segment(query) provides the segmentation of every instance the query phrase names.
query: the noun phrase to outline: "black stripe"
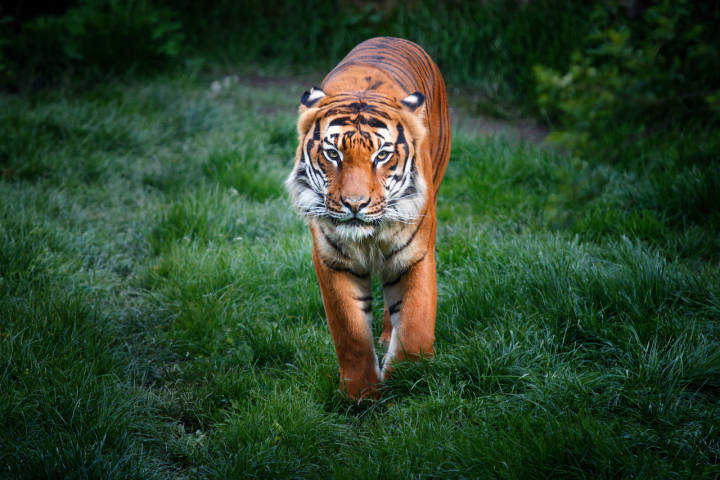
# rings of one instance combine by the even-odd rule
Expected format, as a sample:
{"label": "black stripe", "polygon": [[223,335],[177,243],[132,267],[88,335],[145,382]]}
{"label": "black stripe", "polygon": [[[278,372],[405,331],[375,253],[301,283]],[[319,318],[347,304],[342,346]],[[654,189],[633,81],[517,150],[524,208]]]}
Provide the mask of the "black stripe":
{"label": "black stripe", "polygon": [[368,279],[369,275],[365,274],[365,275],[359,273],[349,268],[343,267],[338,266],[327,263],[324,259],[321,258],[322,263],[328,268],[335,271],[344,273],[348,273],[358,278],[363,279]]}
{"label": "black stripe", "polygon": [[390,166],[388,167],[390,171],[394,171],[396,168],[398,164],[399,160],[399,156],[397,153],[397,149],[395,149],[395,159],[394,163]]}
{"label": "black stripe", "polygon": [[427,254],[427,249],[422,257],[405,268],[401,272],[394,280],[384,283],[383,284],[383,288],[392,286],[396,284],[413,268],[424,259]]}
{"label": "black stripe", "polygon": [[[315,176],[325,184],[327,184],[324,175],[317,170],[312,163],[311,151],[310,150],[313,146],[315,142],[312,139],[308,141],[306,148],[306,153],[310,162],[306,164],[310,167],[310,168]],[[315,178],[312,178],[313,182],[315,181]],[[306,163],[304,159],[303,158],[303,163]]]}
{"label": "black stripe", "polygon": [[315,126],[313,134],[313,140],[319,141],[321,139],[320,134],[320,122],[318,119],[315,124]]}
{"label": "black stripe", "polygon": [[398,145],[407,143],[406,142],[406,141],[404,133],[404,128],[401,123],[398,123],[397,127],[398,133],[398,137],[396,142]]}
{"label": "black stripe", "polygon": [[298,180],[304,179],[307,180],[307,174],[305,170],[305,168],[300,168],[306,163],[303,161],[301,161],[298,166],[298,167],[295,172],[295,179]]}
{"label": "black stripe", "polygon": [[[320,166],[320,171],[313,165],[312,161],[308,164],[314,175],[315,175],[322,181],[324,185],[327,185],[327,181],[324,174],[325,173],[323,168],[321,164],[318,164],[319,168]],[[307,152],[308,158],[311,159],[310,150],[310,143],[308,143],[308,147]]]}
{"label": "black stripe", "polygon": [[372,294],[360,297],[355,297],[356,300],[362,303],[361,310],[366,313],[368,313],[372,312],[372,303],[373,297]]}
{"label": "black stripe", "polygon": [[[355,109],[347,108],[347,106],[339,106],[329,110],[325,114],[326,116],[330,116],[338,114],[356,114],[359,112]],[[372,109],[368,109],[375,115],[388,119],[391,117],[386,113],[374,107]]]}
{"label": "black stripe", "polygon": [[340,126],[347,125],[352,120],[348,117],[340,117],[336,118],[330,122],[329,126]]}
{"label": "black stripe", "polygon": [[383,122],[379,120],[372,117],[371,116],[368,120],[364,117],[360,117],[360,120],[359,118],[361,124],[366,124],[371,127],[376,128],[387,128],[387,125]]}
{"label": "black stripe", "polygon": [[343,257],[347,259],[351,258],[344,252],[342,248],[331,239],[327,234],[321,226],[320,228],[319,228],[326,242],[330,245]]}
{"label": "black stripe", "polygon": [[402,195],[414,195],[417,193],[417,189],[414,182],[414,179],[411,179],[411,183],[409,185],[405,190]]}
{"label": "black stripe", "polygon": [[398,253],[410,245],[421,226],[426,216],[425,214],[427,211],[427,205],[426,208],[421,216],[420,222],[419,222],[417,227],[408,240],[401,246],[390,252],[390,254],[385,258],[385,262],[391,258]]}
{"label": "black stripe", "polygon": [[297,178],[296,176],[295,181],[297,185],[309,190],[313,190],[306,178]]}
{"label": "black stripe", "polygon": [[402,300],[399,300],[396,302],[388,308],[388,312],[390,316],[396,313],[400,310],[402,302]]}

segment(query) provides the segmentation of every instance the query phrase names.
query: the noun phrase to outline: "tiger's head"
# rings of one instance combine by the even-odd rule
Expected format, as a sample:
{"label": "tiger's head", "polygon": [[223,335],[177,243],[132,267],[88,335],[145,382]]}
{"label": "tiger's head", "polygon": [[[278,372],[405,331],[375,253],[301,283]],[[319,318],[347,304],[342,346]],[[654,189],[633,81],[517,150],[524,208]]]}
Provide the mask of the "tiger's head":
{"label": "tiger's head", "polygon": [[426,133],[424,122],[424,96],[418,91],[400,100],[369,92],[333,95],[327,95],[319,88],[313,88],[302,95],[298,125],[299,142],[293,170],[286,181],[286,186],[297,209],[305,215],[332,223],[340,236],[358,240],[370,236],[381,226],[389,222],[413,222],[418,218],[425,203],[426,183],[419,164],[420,158],[419,151]]}

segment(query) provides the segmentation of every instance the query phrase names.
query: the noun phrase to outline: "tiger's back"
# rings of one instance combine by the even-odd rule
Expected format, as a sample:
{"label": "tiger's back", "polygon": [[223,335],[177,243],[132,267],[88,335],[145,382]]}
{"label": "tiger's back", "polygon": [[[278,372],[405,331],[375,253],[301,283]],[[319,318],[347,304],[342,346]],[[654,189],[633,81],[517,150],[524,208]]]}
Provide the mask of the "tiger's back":
{"label": "tiger's back", "polygon": [[450,154],[451,132],[445,83],[437,65],[420,46],[407,40],[393,37],[378,37],[364,41],[351,50],[323,80],[322,89],[329,95],[354,91],[371,91],[397,98],[402,98],[411,92],[420,91],[425,97],[427,138],[429,158],[433,172],[427,172],[432,179],[435,198],[446,169]]}

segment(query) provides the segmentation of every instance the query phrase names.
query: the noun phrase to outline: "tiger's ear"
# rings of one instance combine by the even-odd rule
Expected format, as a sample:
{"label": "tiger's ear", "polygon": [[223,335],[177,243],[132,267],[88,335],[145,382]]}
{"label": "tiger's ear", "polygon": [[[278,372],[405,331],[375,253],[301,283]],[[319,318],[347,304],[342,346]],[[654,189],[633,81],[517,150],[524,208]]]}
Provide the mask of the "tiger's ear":
{"label": "tiger's ear", "polygon": [[300,141],[304,138],[312,125],[318,112],[318,108],[313,107],[320,99],[326,96],[325,92],[321,89],[317,87],[313,87],[309,90],[304,92],[301,98],[301,103],[299,109],[299,113],[300,115],[298,119],[297,128]]}
{"label": "tiger's ear", "polygon": [[412,112],[416,112],[420,107],[424,105],[425,101],[425,96],[421,92],[417,91],[407,96],[400,102]]}
{"label": "tiger's ear", "polygon": [[312,107],[317,101],[326,96],[325,92],[321,89],[317,87],[313,87],[309,90],[304,92],[301,98],[301,106],[308,108]]}
{"label": "tiger's ear", "polygon": [[400,100],[402,106],[399,112],[401,118],[405,126],[416,141],[419,146],[426,136],[427,131],[425,125],[425,96],[420,92],[415,92]]}

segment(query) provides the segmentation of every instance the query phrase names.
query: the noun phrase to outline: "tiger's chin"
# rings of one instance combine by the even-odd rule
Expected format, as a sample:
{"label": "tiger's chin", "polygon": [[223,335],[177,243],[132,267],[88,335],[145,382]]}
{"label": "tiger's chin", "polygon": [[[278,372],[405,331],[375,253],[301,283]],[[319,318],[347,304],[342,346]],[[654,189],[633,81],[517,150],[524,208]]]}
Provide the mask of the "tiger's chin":
{"label": "tiger's chin", "polygon": [[329,221],[336,236],[341,240],[358,242],[371,237],[376,233],[380,222],[367,222],[356,218],[341,221],[330,217]]}
{"label": "tiger's chin", "polygon": [[343,240],[355,241],[355,242],[364,240],[373,236],[376,232],[377,228],[377,224],[364,222],[364,221],[353,219],[353,220],[342,222],[332,222],[334,227],[335,234]]}

